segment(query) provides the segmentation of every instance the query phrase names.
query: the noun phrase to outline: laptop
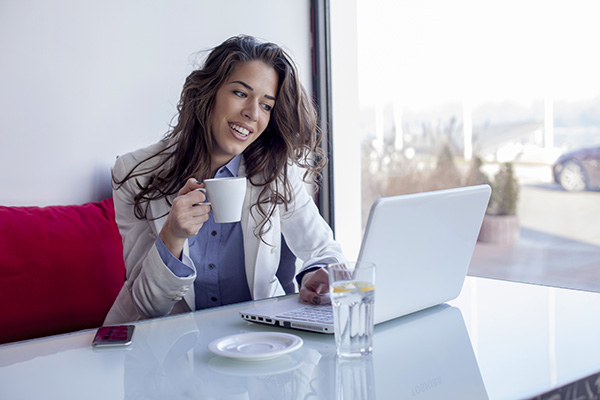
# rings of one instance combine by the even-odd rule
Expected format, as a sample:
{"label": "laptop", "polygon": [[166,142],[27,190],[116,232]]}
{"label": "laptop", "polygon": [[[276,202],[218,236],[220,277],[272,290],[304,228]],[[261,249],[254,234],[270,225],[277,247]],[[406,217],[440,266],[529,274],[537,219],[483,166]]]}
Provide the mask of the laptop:
{"label": "laptop", "polygon": [[[374,322],[378,324],[452,300],[460,294],[470,263],[491,193],[489,184],[380,198],[372,205],[363,237],[358,259],[375,263],[376,271]],[[249,321],[323,333],[334,333],[331,305],[311,305],[301,302],[298,297],[286,298],[240,311],[241,318]]]}

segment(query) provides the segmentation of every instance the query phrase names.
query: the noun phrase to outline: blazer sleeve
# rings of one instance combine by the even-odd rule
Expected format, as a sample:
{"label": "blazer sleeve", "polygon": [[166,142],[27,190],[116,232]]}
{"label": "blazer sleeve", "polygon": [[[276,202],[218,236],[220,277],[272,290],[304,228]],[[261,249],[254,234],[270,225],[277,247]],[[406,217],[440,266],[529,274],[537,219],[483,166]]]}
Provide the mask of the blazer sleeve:
{"label": "blazer sleeve", "polygon": [[[191,288],[196,277],[196,270],[189,257],[185,256],[183,260],[194,272],[186,277],[177,277],[165,264],[159,254],[156,245],[156,239],[158,234],[155,222],[150,220],[139,220],[134,213],[133,199],[137,189],[136,179],[130,179],[122,185],[113,188],[113,196],[115,207],[116,221],[123,240],[124,258],[126,269],[126,281],[123,289],[116,300],[125,314],[132,315],[138,314],[142,318],[161,316],[169,314],[177,302],[181,301]],[[117,179],[122,179],[137,161],[131,153],[118,158],[113,169],[113,173]],[[139,179],[148,179],[141,176]]]}

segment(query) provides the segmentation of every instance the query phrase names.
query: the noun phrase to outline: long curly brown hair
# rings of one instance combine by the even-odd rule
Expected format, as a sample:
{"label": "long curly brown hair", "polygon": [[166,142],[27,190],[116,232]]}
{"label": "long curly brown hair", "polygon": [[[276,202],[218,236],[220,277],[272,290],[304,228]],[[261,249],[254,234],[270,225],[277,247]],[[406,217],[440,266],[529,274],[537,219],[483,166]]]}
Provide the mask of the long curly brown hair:
{"label": "long curly brown hair", "polygon": [[[292,189],[287,177],[287,169],[293,163],[305,169],[304,179],[318,180],[327,160],[320,146],[321,136],[318,128],[316,110],[300,82],[296,66],[289,55],[279,46],[273,43],[262,42],[253,37],[244,35],[230,38],[212,50],[201,68],[192,72],[186,79],[177,108],[178,112],[177,122],[165,136],[163,140],[173,142],[168,147],[140,162],[120,181],[113,174],[113,180],[116,189],[130,179],[135,179],[139,191],[134,198],[135,215],[139,219],[146,219],[150,201],[162,199],[169,202],[168,196],[175,194],[191,176],[199,180],[210,177],[213,146],[210,119],[217,91],[238,64],[253,61],[261,61],[273,68],[279,77],[275,103],[267,129],[243,153],[247,177],[253,185],[263,187],[257,202],[252,208],[257,210],[262,218],[257,234],[262,238],[263,234],[270,229],[269,219],[277,206],[283,204],[287,208],[292,200]],[[150,171],[141,165],[156,157],[161,157],[161,162]],[[141,183],[137,178],[149,175],[150,179]]]}

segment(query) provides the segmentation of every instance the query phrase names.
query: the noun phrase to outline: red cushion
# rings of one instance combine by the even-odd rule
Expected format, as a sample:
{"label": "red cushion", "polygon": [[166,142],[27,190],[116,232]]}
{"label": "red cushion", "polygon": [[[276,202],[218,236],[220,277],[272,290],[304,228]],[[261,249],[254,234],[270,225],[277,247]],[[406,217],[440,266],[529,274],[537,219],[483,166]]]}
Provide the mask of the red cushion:
{"label": "red cushion", "polygon": [[0,207],[0,327],[0,343],[21,340],[100,326],[124,282],[125,271],[121,238],[115,222],[113,200],[109,198],[101,202],[70,206],[30,207]]}

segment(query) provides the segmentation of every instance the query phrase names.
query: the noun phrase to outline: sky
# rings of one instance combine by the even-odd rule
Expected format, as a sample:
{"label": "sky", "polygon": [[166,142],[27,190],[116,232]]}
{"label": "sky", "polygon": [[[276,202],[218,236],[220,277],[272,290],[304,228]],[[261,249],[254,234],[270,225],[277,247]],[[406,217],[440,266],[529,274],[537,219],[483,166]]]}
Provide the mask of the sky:
{"label": "sky", "polygon": [[389,102],[397,102],[419,108],[455,101],[468,101],[474,105],[489,101],[511,101],[523,104],[546,98],[573,101],[587,100],[600,95],[600,54],[597,50],[600,27],[596,20],[600,10],[600,2],[594,0],[552,1],[530,0],[504,0],[500,1],[476,0],[357,0],[358,15],[359,94],[362,107]]}

